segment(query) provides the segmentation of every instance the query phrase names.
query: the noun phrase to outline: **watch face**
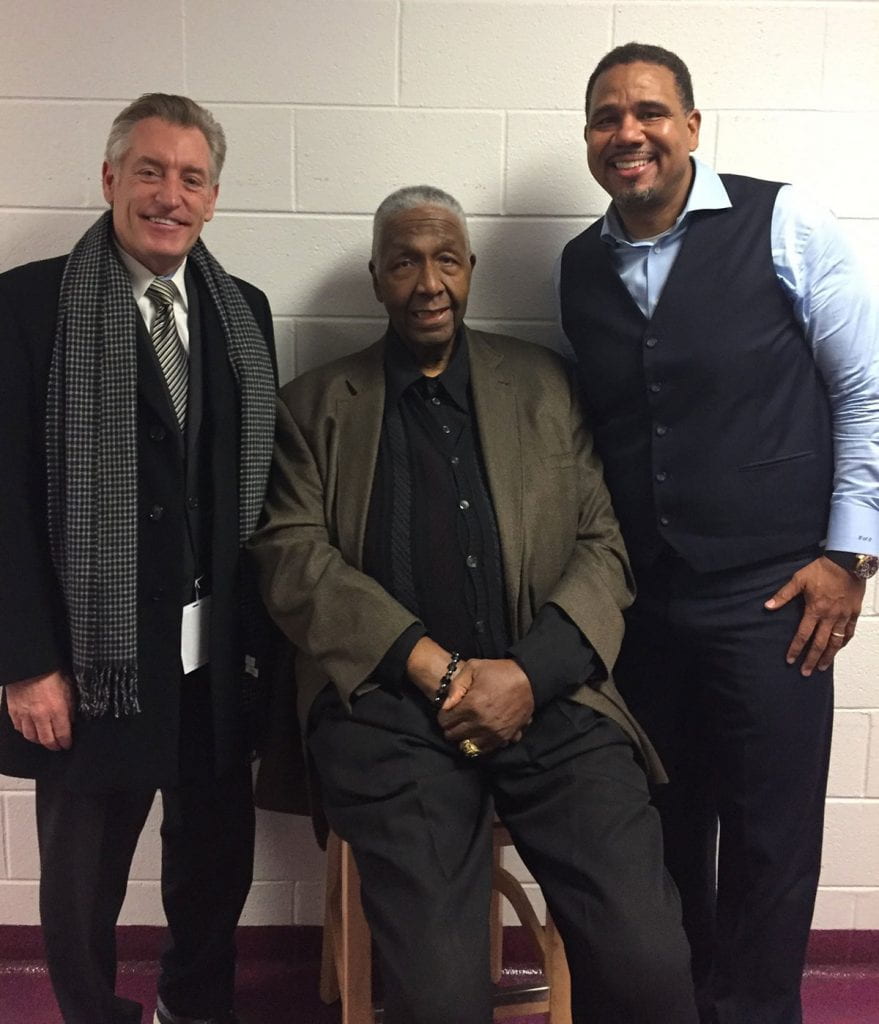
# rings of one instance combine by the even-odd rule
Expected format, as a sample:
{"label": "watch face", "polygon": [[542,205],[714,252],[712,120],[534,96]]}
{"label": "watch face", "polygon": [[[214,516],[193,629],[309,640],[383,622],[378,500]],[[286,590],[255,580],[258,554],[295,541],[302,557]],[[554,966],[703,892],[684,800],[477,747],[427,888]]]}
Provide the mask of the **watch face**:
{"label": "watch face", "polygon": [[855,560],[855,564],[852,571],[856,577],[863,580],[867,580],[873,577],[879,569],[879,557],[872,555],[858,555]]}

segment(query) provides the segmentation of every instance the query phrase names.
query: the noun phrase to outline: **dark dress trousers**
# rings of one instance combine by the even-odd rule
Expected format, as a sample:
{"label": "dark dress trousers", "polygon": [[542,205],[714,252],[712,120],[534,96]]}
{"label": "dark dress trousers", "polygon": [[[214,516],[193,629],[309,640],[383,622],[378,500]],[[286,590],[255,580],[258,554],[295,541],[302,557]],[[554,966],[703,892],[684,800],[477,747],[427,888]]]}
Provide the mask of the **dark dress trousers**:
{"label": "dark dress trousers", "polygon": [[[138,479],[137,649],[141,714],[76,720],[71,751],[54,753],[23,739],[13,728],[4,703],[0,715],[0,773],[37,779],[37,811],[41,861],[41,915],[54,987],[67,1024],[108,1024],[140,1020],[140,1008],[114,996],[115,956],[114,930],[136,842],[157,788],[164,798],[162,892],[171,938],[158,987],[166,1004],[179,1014],[210,1017],[231,1007],[234,964],[233,932],[251,881],[253,829],[249,755],[253,738],[244,701],[238,525],[238,402],[218,315],[195,268],[187,270],[190,346],[190,394],[186,437],[179,430],[166,385],[146,329],[138,317],[138,393],[136,431]],[[56,325],[58,295],[66,257],[16,267],[0,277],[0,431],[7,440],[0,455],[5,490],[0,545],[3,585],[0,589],[0,684],[66,668],[70,660],[63,604],[49,555],[46,518],[45,395]],[[204,574],[213,600],[209,664],[183,677],[179,647],[181,607],[191,596],[193,567]],[[236,281],[262,332],[274,360],[272,326],[266,296],[245,282]]]}
{"label": "dark dress trousers", "polygon": [[[615,672],[617,683],[659,751],[672,782],[655,798],[663,816],[667,863],[681,893],[703,1020],[725,1024],[797,1024],[801,1019],[799,987],[818,877],[832,713],[832,671],[805,678],[784,657],[803,610],[799,601],[771,614],[762,605],[791,574],[815,556],[826,529],[833,475],[829,401],[807,342],[775,275],[769,242],[772,211],[779,184],[723,175],[733,206],[694,214],[654,315],[646,318],[623,285],[596,223],[567,245],[561,264],[562,323],[577,355],[582,392],[636,577],[639,595],[626,617],[626,636]],[[719,878],[715,873],[715,842],[720,819]]]}

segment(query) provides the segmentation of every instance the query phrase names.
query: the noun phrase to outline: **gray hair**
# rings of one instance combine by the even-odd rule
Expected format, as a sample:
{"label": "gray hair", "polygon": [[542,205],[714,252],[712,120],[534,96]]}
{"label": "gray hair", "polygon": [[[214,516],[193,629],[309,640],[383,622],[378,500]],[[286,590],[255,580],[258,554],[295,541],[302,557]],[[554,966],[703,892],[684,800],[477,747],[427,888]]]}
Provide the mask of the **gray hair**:
{"label": "gray hair", "polygon": [[449,210],[460,222],[468,249],[471,248],[465,213],[460,203],[448,193],[437,187],[429,185],[418,185],[400,188],[386,197],[378,207],[374,216],[373,227],[372,254],[373,260],[378,254],[378,247],[385,227],[389,219],[397,214],[408,210],[427,205],[443,207]]}
{"label": "gray hair", "polygon": [[130,132],[139,121],[155,117],[172,124],[199,129],[205,137],[210,153],[212,184],[217,185],[226,155],[226,141],[223,129],[210,112],[188,97],[161,93],[148,93],[142,95],[118,114],[112,123],[105,150],[105,158],[110,165],[118,166],[128,151]]}

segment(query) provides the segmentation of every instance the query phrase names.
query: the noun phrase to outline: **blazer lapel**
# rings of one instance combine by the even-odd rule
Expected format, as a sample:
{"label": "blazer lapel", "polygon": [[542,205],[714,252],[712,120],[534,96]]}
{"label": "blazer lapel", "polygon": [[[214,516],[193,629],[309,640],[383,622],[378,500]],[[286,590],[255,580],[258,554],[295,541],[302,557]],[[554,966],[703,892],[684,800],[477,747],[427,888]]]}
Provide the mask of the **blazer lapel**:
{"label": "blazer lapel", "polygon": [[471,376],[471,386],[483,456],[500,537],[501,551],[508,595],[510,614],[515,617],[521,589],[523,532],[523,485],[520,430],[515,379],[505,370],[503,353],[480,332],[466,328]]}
{"label": "blazer lapel", "polygon": [[337,401],[335,412],[338,419],[338,491],[336,507],[338,511],[339,547],[345,559],[358,568],[362,567],[363,547],[371,493],[381,434],[385,396],[384,361],[384,337],[362,352],[362,359],[345,380],[346,394]]}

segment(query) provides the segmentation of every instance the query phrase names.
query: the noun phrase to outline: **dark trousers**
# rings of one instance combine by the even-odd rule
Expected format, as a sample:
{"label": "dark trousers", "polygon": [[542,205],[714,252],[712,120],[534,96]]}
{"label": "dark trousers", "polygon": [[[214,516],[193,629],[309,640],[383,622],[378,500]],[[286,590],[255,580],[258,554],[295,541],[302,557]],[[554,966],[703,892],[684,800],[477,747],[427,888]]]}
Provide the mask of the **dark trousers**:
{"label": "dark trousers", "polygon": [[655,744],[672,781],[657,791],[655,802],[662,816],[667,865],[680,890],[702,1021],[708,1024],[801,1024],[800,982],[818,881],[833,707],[832,670],[805,678],[784,657],[803,611],[800,600],[772,613],[762,605],[814,552],[799,556],[726,572],[697,575],[671,554],[638,579],[639,596],[627,615],[627,632],[614,675],[628,704]]}
{"label": "dark trousers", "polygon": [[400,698],[380,688],[357,699],[350,716],[330,688],[316,699],[308,742],[319,771],[328,819],[334,830],[351,844],[361,876],[364,908],[378,949],[384,983],[386,1024],[488,1024],[492,1018],[489,965],[490,831],[494,810],[508,827],[519,853],[539,884],[564,941],[572,978],[572,1010],[576,1024],[693,1024],[697,1019],[677,895],[663,867],[659,818],[650,806],[646,779],[623,732],[613,722],[576,703],[557,699],[536,715],[520,743],[471,762],[443,738],[428,700],[411,688]]}
{"label": "dark trousers", "polygon": [[[205,705],[197,700],[197,683],[184,700],[180,785],[162,788],[162,898],[171,938],[162,960],[158,991],[168,1009],[192,1018],[216,1016],[232,1008],[235,960],[234,931],[252,879],[254,824],[250,768],[245,764],[224,778],[213,777],[210,737],[204,726]],[[116,962],[115,926],[124,897],[132,857],[155,791],[82,793],[66,788],[62,772],[50,772],[36,781],[37,822],[41,864],[40,910],[50,975],[65,1024],[140,1024],[141,1005],[115,996]]]}

